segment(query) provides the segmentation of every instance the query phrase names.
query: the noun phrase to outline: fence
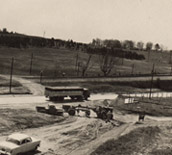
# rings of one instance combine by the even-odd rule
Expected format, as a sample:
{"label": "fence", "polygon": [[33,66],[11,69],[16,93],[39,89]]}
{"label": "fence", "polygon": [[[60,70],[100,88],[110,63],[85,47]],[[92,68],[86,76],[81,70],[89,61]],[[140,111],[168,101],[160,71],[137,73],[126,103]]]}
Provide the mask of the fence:
{"label": "fence", "polygon": [[145,100],[143,99],[155,99],[158,101],[161,101],[161,99],[166,98],[172,98],[172,92],[155,92],[157,93],[152,93],[151,96],[151,98],[150,97],[150,93],[135,93],[129,94],[131,93],[125,94],[122,95],[127,99],[125,99],[125,103],[134,103],[137,99],[137,98]]}

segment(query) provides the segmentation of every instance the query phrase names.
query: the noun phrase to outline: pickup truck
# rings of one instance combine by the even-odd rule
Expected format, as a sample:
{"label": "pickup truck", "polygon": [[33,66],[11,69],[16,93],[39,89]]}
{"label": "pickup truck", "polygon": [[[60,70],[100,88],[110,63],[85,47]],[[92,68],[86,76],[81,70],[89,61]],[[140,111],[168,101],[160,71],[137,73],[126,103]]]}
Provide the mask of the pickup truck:
{"label": "pickup truck", "polygon": [[16,134],[12,134],[7,137],[6,141],[0,142],[0,155],[17,155],[28,152],[37,150],[37,149],[40,145],[40,140],[38,140],[34,138],[24,134],[18,133],[14,133]]}

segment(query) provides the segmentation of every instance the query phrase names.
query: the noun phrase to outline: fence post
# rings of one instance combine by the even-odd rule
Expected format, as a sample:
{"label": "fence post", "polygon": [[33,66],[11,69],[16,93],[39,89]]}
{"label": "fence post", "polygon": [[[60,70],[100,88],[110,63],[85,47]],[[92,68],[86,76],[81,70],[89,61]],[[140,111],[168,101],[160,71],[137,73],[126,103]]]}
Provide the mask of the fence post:
{"label": "fence post", "polygon": [[14,58],[12,57],[11,63],[11,67],[10,78],[10,82],[9,89],[9,93],[11,93],[12,81],[13,70]]}
{"label": "fence post", "polygon": [[151,74],[152,72],[151,83],[150,88],[149,99],[151,99],[152,90],[153,84],[154,72],[154,63],[153,65],[152,70]]}
{"label": "fence post", "polygon": [[30,67],[30,76],[32,72],[32,66],[33,56],[33,52],[31,56]]}
{"label": "fence post", "polygon": [[42,81],[43,71],[41,71],[40,74],[40,83],[42,83]]}
{"label": "fence post", "polygon": [[132,75],[134,74],[134,64],[132,64],[131,76]]}

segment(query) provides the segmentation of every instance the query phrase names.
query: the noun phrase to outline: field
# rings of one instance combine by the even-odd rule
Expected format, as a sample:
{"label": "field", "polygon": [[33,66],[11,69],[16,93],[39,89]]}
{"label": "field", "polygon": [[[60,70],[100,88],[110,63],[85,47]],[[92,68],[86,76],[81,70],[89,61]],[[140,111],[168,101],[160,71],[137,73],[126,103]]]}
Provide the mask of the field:
{"label": "field", "polygon": [[[74,83],[62,83],[56,82],[59,78],[70,77],[81,77],[82,66],[76,68],[76,61],[77,53],[79,57],[78,62],[85,64],[89,56],[88,54],[82,51],[71,50],[63,48],[58,49],[48,48],[30,48],[22,49],[14,48],[0,47],[0,74],[5,74],[9,76],[11,69],[12,57],[14,57],[13,68],[13,75],[21,75],[27,78],[32,79],[39,83],[41,81],[43,85],[52,85],[56,86],[61,85],[78,85],[82,86],[87,87],[94,93],[101,92],[114,92],[121,93],[126,91],[130,93],[135,92],[147,92],[147,89],[150,88],[150,81],[140,82],[142,81],[136,82],[135,81],[129,82],[101,82],[97,81],[95,86],[94,83],[96,82]],[[148,51],[134,51],[145,56],[146,59],[142,61],[125,59],[122,65],[122,59],[117,58],[117,62],[111,72],[109,76],[122,76],[128,74],[149,74],[151,73],[153,62],[155,65],[155,73],[171,73],[170,55],[169,53],[157,52],[154,51],[150,52],[150,57],[148,62]],[[100,64],[99,55],[92,55],[92,56],[88,70],[84,76],[91,77],[98,77],[103,75],[100,69]],[[171,80],[159,80],[159,82],[156,78],[153,87],[165,91],[171,91]],[[24,94],[31,93],[24,88],[18,87],[13,87],[13,92],[16,94],[21,91]],[[3,90],[0,91],[7,94],[9,90]],[[8,81],[4,84],[8,87],[9,86]],[[14,85],[15,80],[12,84]]]}
{"label": "field", "polygon": [[[62,77],[62,73],[65,73],[65,76],[77,76],[81,76],[82,67],[86,62],[89,56],[88,54],[82,51],[70,50],[63,48],[58,49],[48,48],[30,48],[22,49],[14,48],[0,47],[0,68],[1,74],[10,74],[11,68],[12,57],[14,57],[14,63],[13,74],[24,75],[38,75],[39,77],[41,71],[44,76],[48,76],[56,78],[57,77]],[[152,51],[148,62],[148,52],[144,51],[134,51],[145,56],[146,59],[142,61],[134,60],[124,59],[124,63],[122,65],[122,59],[118,58],[117,57],[115,65],[110,75],[115,75],[138,74],[149,74],[151,73],[153,62],[155,65],[155,71],[158,73],[171,73],[171,65],[169,64],[170,54],[168,53],[158,52]],[[99,76],[103,75],[100,69],[100,62],[99,55],[92,55],[92,56],[88,70],[86,73],[86,76]],[[78,69],[76,66],[76,59],[78,53],[78,62],[80,62],[80,66]]]}
{"label": "field", "polygon": [[29,88],[28,90],[26,87],[25,87],[19,82],[15,80],[12,80],[11,87],[11,93],[10,92],[10,77],[8,76],[4,77],[0,77],[0,95],[8,94],[12,94],[10,93],[15,94],[30,94]]}

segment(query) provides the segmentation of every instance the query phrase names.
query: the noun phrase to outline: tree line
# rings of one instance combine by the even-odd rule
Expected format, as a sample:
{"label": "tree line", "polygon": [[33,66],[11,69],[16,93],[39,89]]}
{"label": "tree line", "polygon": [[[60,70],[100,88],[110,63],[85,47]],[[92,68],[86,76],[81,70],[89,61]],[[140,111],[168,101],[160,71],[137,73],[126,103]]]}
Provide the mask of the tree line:
{"label": "tree line", "polygon": [[145,43],[141,41],[137,42],[131,41],[133,40],[128,40],[120,41],[116,39],[108,39],[102,40],[98,38],[97,39],[93,39],[91,45],[95,47],[99,47],[116,48],[130,50],[142,50],[149,51],[153,50],[158,51],[166,51],[165,47],[161,44],[158,43],[154,44],[153,43],[149,41],[150,42]]}
{"label": "tree line", "polygon": [[0,46],[4,46],[17,48],[21,48],[38,47],[45,47],[56,48],[65,47],[71,49],[76,49],[76,50],[80,49],[84,49],[86,46],[86,44],[77,42],[75,42],[72,40],[67,40],[67,41],[59,39],[49,38],[39,37],[33,36],[29,36],[17,33],[12,32],[8,32],[6,28],[2,29],[4,30],[0,30]]}
{"label": "tree line", "polygon": [[106,55],[107,53],[112,56],[114,57],[123,58],[134,60],[134,59],[137,60],[143,60],[145,59],[144,55],[136,53],[137,52],[125,50],[119,48],[115,48],[99,47],[88,47],[87,49],[87,53],[92,54],[97,54]]}

